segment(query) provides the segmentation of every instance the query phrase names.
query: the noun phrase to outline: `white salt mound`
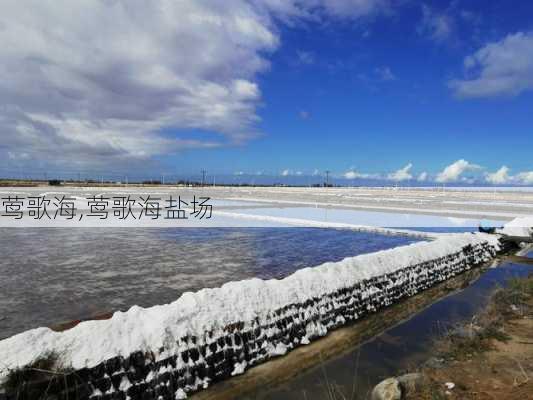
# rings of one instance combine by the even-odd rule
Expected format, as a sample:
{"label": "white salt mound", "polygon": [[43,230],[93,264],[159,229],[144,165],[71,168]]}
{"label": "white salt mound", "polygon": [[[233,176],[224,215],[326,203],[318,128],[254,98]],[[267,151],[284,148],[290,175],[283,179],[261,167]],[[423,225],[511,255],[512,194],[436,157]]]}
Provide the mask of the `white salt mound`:
{"label": "white salt mound", "polygon": [[505,224],[503,228],[497,231],[498,233],[510,236],[519,237],[529,238],[533,237],[533,216],[529,216],[527,217],[523,217],[517,218],[506,224]]}

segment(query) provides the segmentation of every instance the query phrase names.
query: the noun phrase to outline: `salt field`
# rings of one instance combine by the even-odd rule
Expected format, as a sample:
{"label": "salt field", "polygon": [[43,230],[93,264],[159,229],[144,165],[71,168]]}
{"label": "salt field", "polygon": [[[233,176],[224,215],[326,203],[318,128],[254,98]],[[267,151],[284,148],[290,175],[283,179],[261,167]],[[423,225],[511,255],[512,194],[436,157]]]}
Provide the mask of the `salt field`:
{"label": "salt field", "polygon": [[[47,187],[1,189],[4,195],[18,196],[22,199],[41,197],[50,201],[48,208],[52,217],[58,209],[57,205],[62,198],[70,199],[79,214],[91,209],[91,200],[103,199],[108,208],[108,213],[113,217],[113,199],[132,198],[133,209],[139,214],[147,198],[159,199],[161,208],[168,204],[169,199],[181,197],[189,202],[195,198],[209,199],[208,204],[212,206],[213,216],[209,219],[168,220],[162,217],[158,219],[145,218],[129,219],[108,218],[102,219],[98,217],[69,220],[59,217],[31,218],[26,204],[20,209],[26,217],[20,219],[4,216],[0,218],[0,227],[78,227],[105,227],[162,226],[204,227],[291,226],[290,219],[298,220],[297,226],[314,226],[319,222],[325,227],[330,223],[337,223],[377,227],[420,228],[476,228],[480,226],[500,226],[514,218],[530,215],[533,205],[533,193],[500,190],[482,192],[425,190],[418,189],[334,188],[243,188],[208,187],[199,188],[162,186],[150,188],[120,185],[112,187],[63,187],[52,190]],[[242,219],[243,215],[254,217]]]}
{"label": "salt field", "polygon": [[92,316],[101,313],[126,309],[134,305],[147,306],[172,302],[184,292],[219,286],[227,282],[256,277],[264,279],[285,277],[298,269],[315,266],[327,261],[339,261],[344,258],[416,242],[416,238],[380,235],[339,230],[308,228],[249,228],[179,229],[157,228],[150,229],[134,228],[129,229],[95,228],[2,228],[0,232],[0,246],[3,250],[0,262],[0,337],[7,337],[24,330]]}
{"label": "salt field", "polygon": [[282,218],[292,218],[313,221],[364,225],[367,226],[397,228],[401,229],[410,228],[422,228],[426,227],[443,228],[467,228],[474,229],[479,226],[503,226],[505,221],[501,220],[489,219],[462,218],[441,216],[406,213],[397,213],[373,211],[365,211],[341,208],[315,207],[302,207],[294,206],[292,207],[270,207],[256,208],[250,207],[244,210],[237,210],[235,211],[248,215]]}
{"label": "salt field", "polygon": [[[479,226],[502,226],[505,219],[481,219],[398,212],[370,211],[337,206],[284,203],[277,194],[292,194],[292,198],[305,189],[223,189],[159,188],[155,189],[133,188],[67,188],[51,191],[47,188],[15,188],[2,192],[25,196],[66,196],[77,198],[79,207],[87,207],[83,200],[92,195],[112,196],[130,194],[137,197],[147,195],[163,197],[173,193],[181,193],[213,196],[214,221],[221,227],[206,230],[198,228],[89,228],[2,228],[0,238],[0,247],[6,249],[0,262],[0,337],[6,337],[29,328],[89,317],[99,313],[126,309],[132,305],[148,306],[172,302],[184,292],[219,286],[228,281],[257,277],[266,279],[284,277],[299,269],[413,242],[424,238],[395,236],[335,229],[305,227],[317,223],[334,226],[338,223],[355,226],[404,228],[423,232],[474,231]],[[330,193],[323,190],[309,189],[311,196],[347,198],[359,191],[349,189]],[[289,228],[296,219],[304,227]],[[507,211],[508,203],[502,202],[499,209]],[[248,198],[252,191],[259,199],[255,201]],[[273,198],[265,199],[265,193],[274,194],[275,204]],[[224,228],[233,225],[236,220],[242,227]],[[526,200],[522,199],[517,207],[524,207]],[[491,210],[497,214],[505,211]],[[242,216],[235,220],[232,215]],[[366,198],[368,191],[361,193]]]}
{"label": "salt field", "polygon": [[[145,225],[138,220],[106,224],[116,216],[112,210],[88,223],[69,219],[54,227],[54,218],[31,221],[31,207],[21,211],[21,219],[11,218],[0,227],[0,247],[6,249],[0,262],[0,339],[0,349],[9,368],[19,368],[48,353],[59,354],[62,363],[76,370],[91,369],[92,397],[101,397],[108,389],[130,394],[141,385],[152,385],[160,372],[173,370],[177,386],[175,397],[184,398],[223,379],[242,374],[251,367],[307,345],[334,330],[427,289],[479,265],[485,265],[507,248],[496,234],[477,233],[480,227],[497,229],[489,232],[526,238],[531,234],[531,220],[525,210],[531,210],[527,191],[518,201],[510,201],[508,192],[497,193],[499,200],[492,203],[477,192],[475,198],[460,191],[445,199],[428,191],[404,194],[354,189],[336,190],[293,188],[182,188],[156,187],[64,188],[50,193],[40,188],[11,189],[20,198],[69,196],[80,213],[93,214],[95,198],[110,200],[127,196],[133,199],[131,212],[147,212],[146,199],[182,196],[207,198],[212,208],[206,222],[195,225],[186,220]],[[260,398],[294,398],[317,377],[309,372],[261,394]],[[370,387],[387,369],[387,364],[375,364],[357,385]],[[137,357],[158,359],[158,367],[145,366],[133,375],[123,369]],[[473,301],[458,314],[442,314],[442,323],[450,323],[476,310],[480,303]],[[349,387],[348,376],[339,372],[335,359],[327,362],[340,387]],[[387,361],[396,367],[406,360],[391,348]],[[411,361],[420,351],[414,342],[408,349]],[[182,355],[184,350],[201,353],[194,361]],[[123,382],[111,382],[106,376],[119,376]],[[506,274],[496,274],[493,278],[504,283]],[[41,327],[62,327],[63,333]],[[422,342],[427,336],[411,335]],[[213,353],[205,352],[208,343]],[[313,392],[320,398],[318,386]]]}
{"label": "salt field", "polygon": [[508,221],[521,216],[530,215],[533,204],[533,192],[526,187],[510,188],[476,188],[478,189],[437,187],[427,188],[392,187],[386,188],[351,188],[347,187],[331,188],[287,187],[185,187],[162,186],[142,187],[131,185],[117,185],[109,187],[82,187],[66,186],[58,188],[36,187],[0,188],[0,195],[18,195],[22,197],[45,195],[49,198],[65,196],[77,199],[76,205],[80,208],[87,208],[86,198],[90,196],[130,196],[137,199],[141,196],[163,197],[171,195],[180,195],[186,198],[194,196],[209,196],[214,206],[220,209],[234,209],[253,207],[311,207],[385,212],[391,214],[417,214],[472,219],[480,221],[484,219],[502,221]]}
{"label": "salt field", "polygon": [[[0,17],[0,400],[371,400],[482,399],[527,399],[533,389],[533,293],[533,179],[531,117],[533,98],[533,2],[521,1],[509,7],[498,1],[292,0],[170,0],[6,1]],[[445,354],[431,344],[439,334],[460,323],[470,334],[449,338]],[[445,368],[425,368],[433,352],[447,362]]]}

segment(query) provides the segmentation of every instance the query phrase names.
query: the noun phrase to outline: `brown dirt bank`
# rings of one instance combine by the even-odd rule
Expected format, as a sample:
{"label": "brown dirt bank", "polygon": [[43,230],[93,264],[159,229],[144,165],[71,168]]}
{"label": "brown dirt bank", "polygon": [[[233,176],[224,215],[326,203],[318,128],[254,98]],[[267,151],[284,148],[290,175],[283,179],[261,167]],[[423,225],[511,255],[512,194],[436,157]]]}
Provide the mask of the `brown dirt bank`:
{"label": "brown dirt bank", "polygon": [[[424,385],[419,391],[405,398],[415,400],[448,399],[505,400],[520,400],[533,399],[533,274],[526,278],[512,280],[506,289],[501,289],[495,293],[489,306],[482,314],[473,319],[469,325],[458,328],[437,342],[435,348],[438,356],[432,359],[431,365],[422,369]],[[445,383],[453,383],[453,388],[447,388]]]}

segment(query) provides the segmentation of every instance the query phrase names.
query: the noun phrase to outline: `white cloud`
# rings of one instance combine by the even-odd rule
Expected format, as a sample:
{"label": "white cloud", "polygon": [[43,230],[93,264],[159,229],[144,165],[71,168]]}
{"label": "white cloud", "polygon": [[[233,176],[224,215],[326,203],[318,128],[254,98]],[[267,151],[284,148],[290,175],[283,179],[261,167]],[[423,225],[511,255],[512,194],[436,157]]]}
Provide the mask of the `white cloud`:
{"label": "white cloud", "polygon": [[533,184],[533,171],[529,171],[527,172],[523,172],[518,174],[516,177],[518,180],[519,181],[524,184],[529,185]]}
{"label": "white cloud", "polygon": [[[332,176],[349,180],[364,179],[379,180],[386,184],[386,181],[391,181],[400,182],[415,179],[419,182],[426,182],[433,181],[441,183],[454,182],[461,182],[467,184],[483,183],[484,182],[497,185],[516,184],[529,185],[533,185],[533,171],[527,171],[519,173],[515,175],[510,175],[510,170],[507,166],[503,166],[495,172],[483,173],[484,167],[471,163],[463,159],[460,159],[444,168],[435,178],[425,171],[417,175],[413,175],[412,170],[413,166],[410,162],[402,168],[389,174],[371,173],[365,173],[357,171],[354,166],[342,174],[329,174]],[[283,177],[296,176],[305,176],[301,170],[285,169],[278,174]],[[311,172],[311,176],[318,176],[322,174],[317,168]],[[257,175],[265,174],[261,170]],[[234,174],[239,175],[243,174],[241,171]],[[469,172],[473,174],[466,174]]]}
{"label": "white cloud", "polygon": [[457,96],[465,98],[502,96],[514,96],[528,90],[533,90],[533,32],[525,33],[519,32],[507,36],[501,41],[490,43],[465,59],[464,63],[466,70],[474,77],[461,80],[453,80],[448,84],[455,92]]}
{"label": "white cloud", "polygon": [[344,178],[349,179],[355,179],[360,177],[360,174],[355,171],[348,171],[343,174]]}
{"label": "white cloud", "polygon": [[418,181],[423,182],[427,181],[429,177],[428,173],[426,172],[422,172],[422,174],[421,172],[417,178]]}
{"label": "white cloud", "polygon": [[488,173],[485,178],[488,183],[495,184],[503,184],[510,183],[513,179],[514,178],[509,175],[510,170],[507,166],[502,166],[499,170],[493,173]]}
{"label": "white cloud", "polygon": [[388,179],[390,180],[397,181],[397,182],[402,181],[409,180],[413,178],[412,174],[410,172],[412,168],[412,163],[409,163],[404,167],[388,175]]}
{"label": "white cloud", "polygon": [[463,159],[461,159],[448,166],[441,172],[437,176],[436,181],[442,183],[457,181],[464,179],[462,176],[465,172],[469,172],[479,170],[481,167],[475,164],[472,164],[467,161]]}
{"label": "white cloud", "polygon": [[364,173],[362,173],[356,171],[352,168],[341,175],[346,179],[379,179],[382,177],[378,174]]}
{"label": "white cloud", "polygon": [[[0,135],[2,142],[1,155],[27,153],[32,161],[64,162],[69,165],[122,163],[133,159],[140,160],[186,148],[213,147],[246,142],[256,136],[257,108],[262,101],[256,75],[270,67],[267,58],[279,45],[279,24],[295,19],[318,21],[327,18],[356,18],[387,11],[389,2],[382,0],[313,0],[306,2],[295,0],[234,0],[223,2],[216,0],[158,0],[150,1],[128,0],[98,0],[74,2],[66,0],[5,0],[0,15]],[[218,133],[212,139],[190,133],[199,130]]]}
{"label": "white cloud", "polygon": [[506,166],[502,166],[497,172],[491,173],[486,174],[485,178],[486,182],[497,185],[498,184],[518,184],[529,185],[533,184],[533,171],[527,171],[519,173],[515,175],[509,175],[510,169]]}
{"label": "white cloud", "polygon": [[[27,147],[28,151],[47,158],[59,157],[74,160],[81,158],[141,158],[189,147],[217,146],[226,143],[241,142],[255,136],[256,106],[260,98],[260,91],[254,80],[256,74],[269,65],[259,52],[275,50],[279,40],[265,19],[243,1],[232,2],[232,7],[219,7],[216,2],[174,1],[132,2],[121,0],[111,2],[100,0],[82,2],[31,0],[25,4],[15,1],[4,2],[0,20],[0,104],[0,127],[7,140],[6,145],[16,148]],[[199,129],[220,132],[222,139],[207,142],[196,139],[181,139],[159,131],[170,129]]]}

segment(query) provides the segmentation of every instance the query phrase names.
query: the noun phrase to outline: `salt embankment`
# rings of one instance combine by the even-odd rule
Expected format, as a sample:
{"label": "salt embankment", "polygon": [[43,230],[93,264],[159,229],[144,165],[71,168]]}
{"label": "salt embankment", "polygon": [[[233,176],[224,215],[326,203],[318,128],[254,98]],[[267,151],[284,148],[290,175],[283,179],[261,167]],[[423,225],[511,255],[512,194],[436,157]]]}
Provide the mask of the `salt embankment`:
{"label": "salt embankment", "polygon": [[300,270],[282,280],[265,280],[255,279],[228,283],[218,288],[185,293],[173,303],[144,309],[136,306],[125,312],[116,312],[111,319],[102,321],[86,321],[65,332],[55,332],[48,328],[34,329],[0,341],[0,377],[6,379],[11,371],[31,365],[37,360],[54,354],[58,368],[70,369],[77,397],[103,399],[115,394],[132,399],[142,398],[169,399],[181,398],[212,383],[243,372],[250,366],[284,354],[297,346],[306,344],[333,329],[419,292],[475,266],[491,260],[500,249],[499,236],[477,233],[443,235],[431,242],[422,242],[370,254],[361,255]]}

